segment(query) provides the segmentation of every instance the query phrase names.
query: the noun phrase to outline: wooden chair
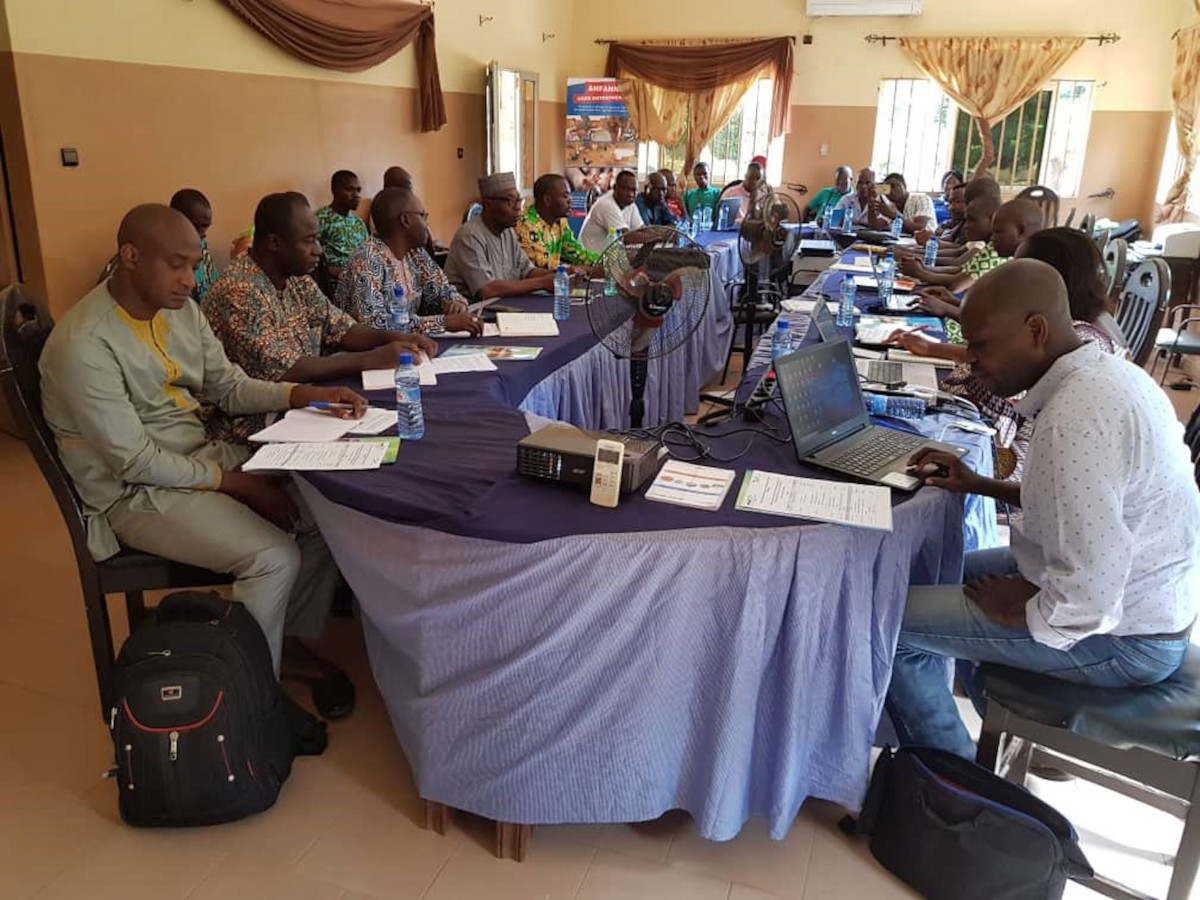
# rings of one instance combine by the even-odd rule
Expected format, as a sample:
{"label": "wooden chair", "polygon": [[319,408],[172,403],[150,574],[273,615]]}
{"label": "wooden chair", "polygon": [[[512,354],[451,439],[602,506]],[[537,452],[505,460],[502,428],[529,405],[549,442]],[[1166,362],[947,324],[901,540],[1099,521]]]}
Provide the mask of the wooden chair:
{"label": "wooden chair", "polygon": [[1170,273],[1167,265],[1161,258],[1150,258],[1139,264],[1126,280],[1116,318],[1124,336],[1133,361],[1141,367],[1148,359],[1155,345],[1150,336],[1155,335],[1162,322],[1170,292]]}
{"label": "wooden chair", "polygon": [[[981,667],[980,674],[987,703],[976,762],[1018,784],[1023,784],[1031,764],[1049,765],[1172,814],[1184,821],[1182,838],[1174,862],[1167,900],[1187,900],[1200,865],[1200,648],[1191,647],[1179,671],[1157,686],[1120,689],[1096,688],[1056,680],[1049,676],[988,664]],[[1144,895],[1098,873],[1086,886],[1109,897],[1147,900]]]}
{"label": "wooden chair", "polygon": [[39,300],[19,284],[0,291],[0,384],[11,415],[27,443],[57,503],[68,531],[80,578],[99,693],[102,717],[108,722],[115,657],[106,594],[124,594],[130,630],[145,616],[144,591],[208,586],[232,582],[231,577],[129,549],[101,563],[94,560],[88,548],[86,526],[81,503],[70,478],[59,459],[54,438],[42,414],[38,363],[43,346],[53,327],[53,321]]}
{"label": "wooden chair", "polygon": [[1113,300],[1119,300],[1124,284],[1128,247],[1126,241],[1118,237],[1109,241],[1103,252],[1103,259],[1105,270],[1107,274],[1107,293]]}
{"label": "wooden chair", "polygon": [[1043,214],[1043,226],[1047,228],[1058,226],[1060,203],[1058,195],[1051,188],[1041,185],[1035,185],[1025,189],[1017,195],[1017,199],[1027,199],[1039,206]]}

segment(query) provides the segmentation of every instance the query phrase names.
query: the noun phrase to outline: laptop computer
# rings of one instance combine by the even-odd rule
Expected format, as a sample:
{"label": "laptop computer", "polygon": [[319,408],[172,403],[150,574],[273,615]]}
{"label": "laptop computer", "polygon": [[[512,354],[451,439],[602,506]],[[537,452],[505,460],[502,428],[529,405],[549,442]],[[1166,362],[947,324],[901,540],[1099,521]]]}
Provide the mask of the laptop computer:
{"label": "laptop computer", "polygon": [[926,439],[917,435],[871,424],[865,405],[849,343],[844,338],[804,347],[774,361],[777,379],[798,459],[802,462],[874,483],[910,491],[920,486],[921,478],[907,471],[908,459],[922,448],[936,449],[961,457],[967,453],[966,448]]}
{"label": "laptop computer", "polygon": [[[879,359],[862,359],[856,358],[854,362],[858,373],[868,382],[883,385],[902,383],[938,391],[938,383],[935,368],[931,365],[919,363],[897,362]],[[835,341],[842,338],[826,302],[818,302],[814,304],[813,319],[822,341]]]}
{"label": "laptop computer", "polygon": [[[721,231],[737,231],[740,227],[737,221],[737,217],[741,209],[742,199],[737,197],[722,199],[720,204],[714,211],[714,230]],[[716,223],[720,223],[720,214],[722,209],[726,210],[726,226],[722,229],[716,227]]]}

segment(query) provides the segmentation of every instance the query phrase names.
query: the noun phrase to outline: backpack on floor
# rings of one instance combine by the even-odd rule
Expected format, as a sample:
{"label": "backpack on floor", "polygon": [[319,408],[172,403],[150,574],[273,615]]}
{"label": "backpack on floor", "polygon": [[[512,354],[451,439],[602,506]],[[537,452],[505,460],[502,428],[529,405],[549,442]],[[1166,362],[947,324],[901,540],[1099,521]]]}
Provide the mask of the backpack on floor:
{"label": "backpack on floor", "polygon": [[297,705],[281,688],[274,672],[268,644],[259,625],[243,606],[213,593],[181,592],[166,596],[124,643],[117,660],[109,722],[115,749],[114,777],[118,780],[120,816],[134,826],[197,826],[233,821],[272,807],[297,755],[319,755],[328,743],[325,724]]}
{"label": "backpack on floor", "polygon": [[877,761],[859,820],[843,819],[842,828],[849,833],[871,835],[870,852],[886,868],[930,900],[1053,900],[1062,896],[1068,878],[1090,878],[1093,872],[1077,842],[1077,835],[1067,819],[1020,786],[1004,780],[975,763],[949,753],[928,748],[885,749]]}

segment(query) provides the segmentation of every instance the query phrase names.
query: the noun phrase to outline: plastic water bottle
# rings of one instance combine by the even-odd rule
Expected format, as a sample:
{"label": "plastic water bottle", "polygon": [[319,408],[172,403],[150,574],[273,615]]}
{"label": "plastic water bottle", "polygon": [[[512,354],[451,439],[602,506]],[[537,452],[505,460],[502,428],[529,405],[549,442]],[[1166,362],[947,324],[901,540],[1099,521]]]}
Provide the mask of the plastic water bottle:
{"label": "plastic water bottle", "polygon": [[852,207],[846,207],[844,210],[844,214],[842,224],[842,230],[844,234],[850,234],[854,232],[854,213]]}
{"label": "plastic water bottle", "polygon": [[708,232],[712,230],[712,208],[708,206],[701,206],[698,211],[701,218],[701,231]]}
{"label": "plastic water bottle", "polygon": [[884,416],[902,419],[920,419],[926,415],[927,408],[924,400],[917,397],[886,395],[868,393],[863,395],[866,401],[868,412],[876,416]]}
{"label": "plastic water bottle", "polygon": [[835,324],[839,327],[852,327],[854,320],[856,287],[852,276],[847,276],[841,281],[839,302]]}
{"label": "plastic water bottle", "polygon": [[938,253],[939,243],[936,237],[931,236],[926,243],[924,254],[924,264],[927,268],[936,265]]}
{"label": "plastic water bottle", "polygon": [[789,321],[784,318],[777,321],[771,345],[771,353],[772,361],[778,360],[779,358],[792,352],[792,334]]}
{"label": "plastic water bottle", "polygon": [[395,371],[394,379],[398,420],[398,433],[402,440],[419,440],[424,434],[424,422],[420,386],[420,376],[414,363],[413,353],[404,352],[399,355],[398,365]]}
{"label": "plastic water bottle", "polygon": [[717,231],[725,231],[728,226],[728,209],[723,203],[718,213]]}
{"label": "plastic water bottle", "polygon": [[880,301],[884,306],[888,305],[893,295],[895,279],[895,260],[892,253],[888,252],[878,269],[877,292]]}
{"label": "plastic water bottle", "polygon": [[553,319],[563,321],[570,319],[570,281],[566,265],[560,265],[556,269],[554,280],[554,294]]}
{"label": "plastic water bottle", "polygon": [[392,331],[407,333],[411,330],[411,322],[409,306],[403,286],[397,283],[394,287],[389,305],[389,312]]}
{"label": "plastic water bottle", "polygon": [[827,203],[822,214],[822,227],[827,233],[831,233],[833,229],[833,216],[835,208],[835,204]]}
{"label": "plastic water bottle", "polygon": [[903,229],[903,217],[897,216],[891,223],[891,235],[898,240],[901,237]]}

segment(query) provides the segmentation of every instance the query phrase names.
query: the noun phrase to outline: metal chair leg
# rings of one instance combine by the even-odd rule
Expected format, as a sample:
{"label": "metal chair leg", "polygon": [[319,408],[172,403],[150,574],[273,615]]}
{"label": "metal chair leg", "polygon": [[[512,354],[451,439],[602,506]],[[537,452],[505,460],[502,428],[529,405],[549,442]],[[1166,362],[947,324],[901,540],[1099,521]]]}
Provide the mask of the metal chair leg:
{"label": "metal chair leg", "polygon": [[991,772],[995,772],[999,756],[1001,737],[1004,732],[1004,727],[1007,721],[1007,712],[996,703],[989,702],[986,709],[981,731],[981,735],[977,745],[976,763]]}
{"label": "metal chair leg", "polygon": [[144,593],[141,591],[127,591],[125,595],[127,616],[129,625],[129,629],[131,634],[145,618],[146,614],[146,610],[144,600]]}
{"label": "metal chair leg", "polygon": [[1184,829],[1176,856],[1166,900],[1188,900],[1200,866],[1200,775],[1199,773],[1193,787],[1189,808],[1184,823]]}

